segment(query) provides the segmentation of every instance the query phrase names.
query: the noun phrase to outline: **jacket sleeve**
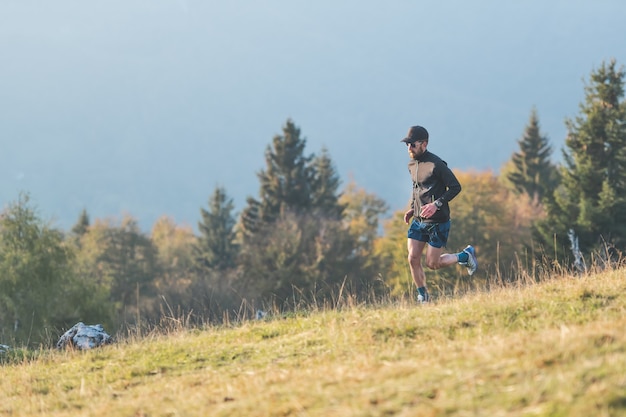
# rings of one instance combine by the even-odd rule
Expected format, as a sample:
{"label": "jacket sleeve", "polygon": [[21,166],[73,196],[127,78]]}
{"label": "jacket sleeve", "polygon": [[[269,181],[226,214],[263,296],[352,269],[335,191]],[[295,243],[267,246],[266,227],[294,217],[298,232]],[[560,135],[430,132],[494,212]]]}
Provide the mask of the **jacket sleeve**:
{"label": "jacket sleeve", "polygon": [[458,180],[452,171],[445,163],[444,163],[440,165],[441,171],[441,177],[447,189],[444,193],[440,198],[444,203],[450,201],[458,195],[461,191],[461,186]]}
{"label": "jacket sleeve", "polygon": [[409,162],[408,167],[408,171],[411,178],[412,187],[411,188],[411,193],[410,198],[408,204],[411,210],[415,210],[415,198],[416,198],[415,194],[415,190],[416,186],[413,171],[412,173],[411,167],[416,163],[414,162]]}

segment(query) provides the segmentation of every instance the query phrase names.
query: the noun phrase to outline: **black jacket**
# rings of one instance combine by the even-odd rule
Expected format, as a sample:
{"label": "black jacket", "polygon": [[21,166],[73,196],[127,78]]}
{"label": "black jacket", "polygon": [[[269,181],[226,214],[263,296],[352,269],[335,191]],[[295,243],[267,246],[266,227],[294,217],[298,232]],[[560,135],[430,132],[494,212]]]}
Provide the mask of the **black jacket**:
{"label": "black jacket", "polygon": [[[416,160],[409,161],[408,167],[413,183],[413,187],[411,201],[411,207],[414,211],[414,217],[426,223],[441,223],[450,220],[450,209],[448,204],[461,190],[461,186],[454,174],[444,161],[434,154],[427,151]],[[431,218],[425,219],[418,218],[421,206],[435,201],[439,200],[443,205]]]}

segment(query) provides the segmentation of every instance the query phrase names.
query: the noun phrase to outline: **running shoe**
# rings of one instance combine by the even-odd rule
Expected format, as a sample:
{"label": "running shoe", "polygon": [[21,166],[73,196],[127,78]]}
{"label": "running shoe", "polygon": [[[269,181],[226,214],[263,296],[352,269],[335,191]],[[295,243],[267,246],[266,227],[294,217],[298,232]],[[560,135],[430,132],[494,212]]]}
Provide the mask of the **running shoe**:
{"label": "running shoe", "polygon": [[470,245],[469,245],[462,251],[468,254],[468,260],[466,264],[469,275],[472,276],[477,269],[478,268],[478,264],[476,256],[474,247]]}

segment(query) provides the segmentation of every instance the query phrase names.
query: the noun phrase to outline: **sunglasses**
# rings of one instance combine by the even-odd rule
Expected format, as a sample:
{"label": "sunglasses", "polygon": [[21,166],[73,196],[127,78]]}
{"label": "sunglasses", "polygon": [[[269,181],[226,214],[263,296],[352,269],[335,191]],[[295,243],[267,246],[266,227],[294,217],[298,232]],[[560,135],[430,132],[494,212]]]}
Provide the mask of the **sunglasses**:
{"label": "sunglasses", "polygon": [[417,142],[407,143],[407,145],[408,147],[413,148],[417,147],[417,144],[420,143],[420,144],[424,142],[422,141],[415,141]]}

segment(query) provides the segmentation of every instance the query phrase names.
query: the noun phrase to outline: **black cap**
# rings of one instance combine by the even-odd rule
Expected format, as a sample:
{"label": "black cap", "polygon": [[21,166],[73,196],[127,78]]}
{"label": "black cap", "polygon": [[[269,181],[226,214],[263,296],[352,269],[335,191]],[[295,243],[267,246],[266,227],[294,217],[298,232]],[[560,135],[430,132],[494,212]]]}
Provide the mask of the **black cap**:
{"label": "black cap", "polygon": [[428,141],[429,137],[428,131],[424,127],[420,126],[412,126],[409,130],[406,137],[400,141],[402,142],[409,143]]}

